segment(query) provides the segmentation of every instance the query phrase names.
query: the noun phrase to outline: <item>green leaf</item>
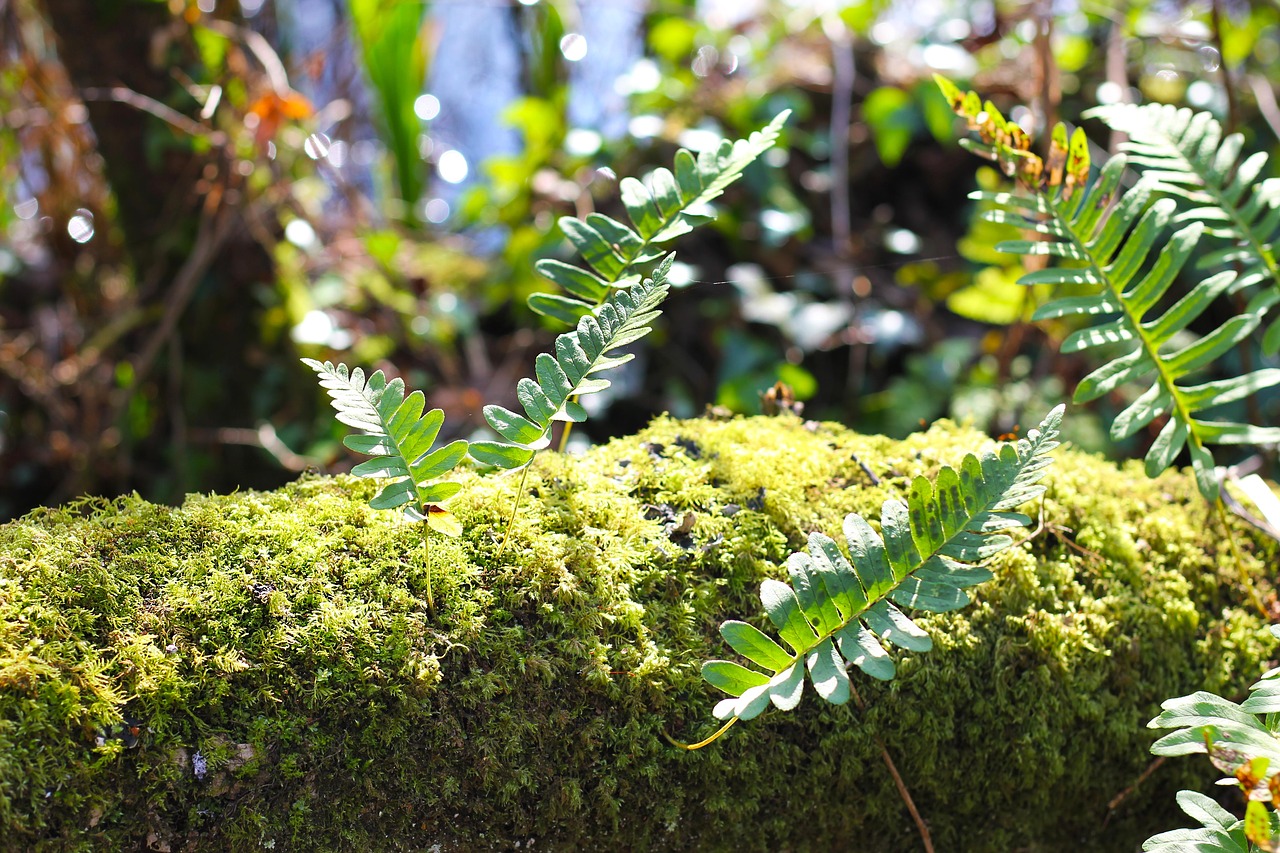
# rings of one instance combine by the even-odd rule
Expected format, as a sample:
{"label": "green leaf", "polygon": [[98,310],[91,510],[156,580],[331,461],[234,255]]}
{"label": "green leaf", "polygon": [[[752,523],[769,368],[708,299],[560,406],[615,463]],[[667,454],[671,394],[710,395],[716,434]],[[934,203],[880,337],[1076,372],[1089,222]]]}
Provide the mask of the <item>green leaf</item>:
{"label": "green leaf", "polygon": [[777,629],[782,639],[797,652],[804,652],[816,642],[818,637],[803,615],[799,602],[793,590],[786,584],[767,578],[761,585],[760,597],[766,613]]}
{"label": "green leaf", "polygon": [[485,441],[475,441],[470,443],[469,450],[470,455],[480,463],[507,469],[518,468],[530,462],[535,455],[535,451],[515,445],[501,442]]}
{"label": "green leaf", "polygon": [[803,694],[804,678],[804,666],[798,659],[791,667],[774,676],[770,682],[769,691],[769,697],[775,706],[784,711],[792,710],[797,706]]}
{"label": "green leaf", "polygon": [[841,705],[847,703],[851,695],[850,684],[843,660],[836,651],[830,637],[822,640],[806,657],[806,664],[815,689],[819,696],[832,704]]}
{"label": "green leaf", "polygon": [[721,625],[720,632],[731,648],[751,661],[774,672],[778,672],[794,663],[795,657],[786,652],[766,634],[747,623],[730,620]]}
{"label": "green leaf", "polygon": [[769,676],[728,661],[707,661],[701,668],[702,677],[712,685],[735,697],[741,696],[747,689],[769,683]]}
{"label": "green leaf", "polygon": [[891,658],[869,630],[861,625],[854,623],[841,630],[837,635],[840,651],[851,664],[856,666],[869,676],[884,681],[892,680],[896,672],[896,668]]}
{"label": "green leaf", "polygon": [[609,282],[587,270],[552,259],[542,259],[535,263],[536,271],[551,281],[559,285],[571,294],[589,302],[598,302],[606,296],[609,290]]}

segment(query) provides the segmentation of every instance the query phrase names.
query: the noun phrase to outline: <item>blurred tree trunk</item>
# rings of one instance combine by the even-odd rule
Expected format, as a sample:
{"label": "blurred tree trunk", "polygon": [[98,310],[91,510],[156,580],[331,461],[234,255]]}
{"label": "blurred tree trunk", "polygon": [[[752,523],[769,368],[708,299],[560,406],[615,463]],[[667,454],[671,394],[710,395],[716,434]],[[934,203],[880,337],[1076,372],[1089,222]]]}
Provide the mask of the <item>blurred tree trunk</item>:
{"label": "blurred tree trunk", "polygon": [[[129,253],[140,276],[163,254],[166,235],[171,233],[177,223],[163,216],[168,199],[189,197],[195,178],[191,154],[169,146],[161,157],[155,157],[149,140],[168,133],[161,121],[128,104],[88,97],[86,105],[108,178],[117,201],[119,224],[123,231]],[[165,3],[118,0],[44,0],[48,22],[56,35],[61,60],[75,88],[82,92],[122,87],[160,103],[166,103],[176,84],[165,68],[152,64],[153,44],[171,23],[171,15]]]}
{"label": "blurred tree trunk", "polygon": [[[173,500],[192,487],[187,466],[202,468],[201,488],[225,489],[279,483],[285,474],[262,460],[259,450],[214,444],[191,454],[187,439],[193,430],[208,434],[227,428],[254,425],[253,382],[229,381],[261,372],[264,363],[286,354],[289,340],[263,341],[260,304],[254,289],[275,281],[274,259],[246,227],[245,201],[231,172],[232,156],[218,145],[196,146],[192,134],[159,117],[168,107],[193,121],[201,105],[181,87],[181,71],[205,83],[187,22],[173,16],[168,3],[136,0],[42,0],[61,60],[75,89],[82,95],[117,205],[117,218],[134,271],[139,303],[160,320],[136,329],[110,357],[130,364],[134,386],[122,390],[113,413],[123,433],[119,446],[101,446],[89,464],[52,497],[59,501],[77,493],[139,490],[154,499]],[[146,418],[128,416],[139,403],[146,403]],[[142,97],[120,103],[122,90]],[[275,233],[275,219],[258,223]]]}

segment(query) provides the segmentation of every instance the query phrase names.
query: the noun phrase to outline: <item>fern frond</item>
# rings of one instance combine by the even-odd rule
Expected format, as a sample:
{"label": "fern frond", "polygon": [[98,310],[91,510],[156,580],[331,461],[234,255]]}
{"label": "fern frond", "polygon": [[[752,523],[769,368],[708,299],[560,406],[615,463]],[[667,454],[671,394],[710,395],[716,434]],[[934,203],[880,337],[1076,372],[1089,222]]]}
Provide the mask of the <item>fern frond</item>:
{"label": "fern frond", "polygon": [[360,367],[349,371],[346,365],[303,358],[303,362],[318,374],[321,385],[331,397],[337,420],[361,432],[344,438],[344,445],[355,452],[374,457],[354,467],[352,473],[358,476],[388,480],[369,504],[376,509],[402,508],[416,520],[436,521],[432,528],[453,532],[453,526],[445,520],[433,519],[432,506],[448,499],[461,489],[455,482],[433,482],[454,468],[467,453],[468,442],[460,440],[432,449],[445,417],[441,409],[432,409],[424,414],[425,398],[420,390],[406,396],[404,382],[398,378],[388,381],[380,369],[367,378]]}
{"label": "fern frond", "polygon": [[1109,160],[1091,186],[1069,198],[1059,192],[1042,192],[1032,196],[979,192],[970,197],[995,203],[987,217],[1038,233],[1044,239],[1003,242],[996,247],[1005,252],[1051,256],[1073,262],[1072,267],[1051,267],[1022,276],[1022,284],[1065,284],[1096,287],[1096,294],[1056,299],[1038,308],[1034,320],[1080,315],[1092,324],[1068,336],[1060,346],[1064,353],[1117,344],[1123,351],[1080,381],[1073,398],[1079,402],[1094,400],[1131,381],[1149,383],[1145,391],[1113,421],[1110,434],[1120,441],[1167,413],[1168,419],[1146,457],[1147,473],[1153,477],[1171,465],[1184,447],[1188,448],[1200,491],[1210,502],[1217,499],[1219,490],[1209,445],[1280,441],[1280,429],[1202,419],[1200,413],[1280,382],[1280,370],[1266,369],[1230,379],[1190,385],[1187,381],[1250,334],[1260,321],[1258,313],[1244,313],[1184,346],[1174,343],[1217,297],[1232,288],[1236,274],[1227,270],[1206,278],[1165,311],[1157,308],[1195,249],[1205,226],[1199,222],[1188,223],[1165,241],[1166,228],[1174,219],[1176,204],[1168,197],[1150,201],[1157,184],[1143,180],[1112,205],[1126,161],[1121,155]]}
{"label": "fern frond", "polygon": [[[1233,263],[1241,271],[1233,289],[1260,287],[1248,310],[1262,313],[1280,301],[1280,266],[1277,262],[1275,242],[1280,235],[1280,178],[1259,180],[1269,156],[1261,151],[1240,159],[1245,139],[1239,132],[1227,135],[1212,114],[1168,105],[1113,104],[1088,110],[1084,116],[1099,118],[1112,129],[1127,134],[1129,138],[1120,148],[1129,154],[1129,164],[1140,168],[1155,189],[1176,199],[1181,210],[1176,221],[1203,221],[1207,234],[1229,241],[1230,245],[1204,254],[1199,261],[1200,268],[1221,268]],[[1264,338],[1264,349],[1273,354],[1280,346],[1280,322],[1273,322]]]}
{"label": "fern frond", "polygon": [[[1148,728],[1175,729],[1155,742],[1150,751],[1159,757],[1206,753],[1216,768],[1229,775],[1219,783],[1239,785],[1247,799],[1246,817],[1242,822],[1208,798],[1190,791],[1180,791],[1177,799],[1184,812],[1202,822],[1202,829],[1171,831],[1148,839],[1142,850],[1175,853],[1182,851],[1217,851],[1280,850],[1280,815],[1264,807],[1264,801],[1280,808],[1280,710],[1280,669],[1272,669],[1250,688],[1250,696],[1241,705],[1204,691],[1162,702],[1162,713],[1148,723]],[[1273,636],[1280,638],[1280,626],[1269,626]]]}
{"label": "fern frond", "polygon": [[572,324],[603,302],[615,289],[631,287],[641,280],[641,267],[663,256],[657,246],[680,237],[714,218],[701,209],[720,196],[757,159],[775,144],[790,111],[783,111],[764,128],[735,143],[726,140],[696,156],[683,148],[675,154],[674,171],[658,167],[643,182],[629,177],[620,181],[620,192],[631,226],[602,214],[592,213],[583,220],[564,216],[559,222],[561,229],[586,262],[588,269],[551,259],[540,260],[535,266],[539,273],[562,288],[566,293],[540,293],[529,296],[528,303],[532,311]]}
{"label": "fern frond", "polygon": [[576,329],[557,336],[554,355],[541,353],[535,361],[535,378],[522,378],[516,387],[524,414],[493,404],[483,407],[484,419],[506,442],[477,441],[470,444],[471,455],[479,461],[504,468],[516,468],[529,463],[536,453],[549,444],[552,425],[557,421],[581,422],[588,416],[576,398],[608,389],[611,382],[598,374],[631,361],[633,354],[613,355],[616,350],[649,334],[650,324],[660,313],[659,307],[669,292],[667,278],[674,256],[668,254],[651,276],[628,290],[616,290],[601,307],[579,318]]}
{"label": "fern frond", "polygon": [[1250,853],[1249,844],[1244,832],[1244,821],[1237,818],[1208,796],[1184,789],[1176,795],[1177,803],[1184,813],[1201,823],[1201,827],[1194,829],[1179,829],[1161,833],[1148,839],[1141,849],[1150,853]]}
{"label": "fern frond", "polygon": [[760,669],[725,660],[712,660],[702,666],[703,679],[731,696],[715,705],[714,716],[731,722],[755,718],[772,703],[782,710],[794,709],[802,696],[806,672],[817,694],[832,704],[845,704],[851,695],[847,666],[855,666],[875,679],[892,680],[896,668],[881,642],[918,652],[932,647],[931,638],[898,607],[940,612],[961,608],[970,601],[964,590],[992,577],[980,563],[1014,543],[1003,531],[1029,524],[1031,519],[1012,510],[1045,491],[1038,483],[1052,458],[1047,454],[1056,447],[1063,407],[1058,406],[1024,439],[979,457],[968,454],[958,470],[944,466],[934,483],[917,476],[906,501],[890,500],[883,505],[879,534],[858,514],[847,515],[842,528],[850,550],[847,557],[834,540],[819,532],[811,533],[807,552],[796,552],[786,560],[792,584],[766,579],[759,594],[766,613],[786,647],[746,622],[725,621],[720,632],[731,647]]}

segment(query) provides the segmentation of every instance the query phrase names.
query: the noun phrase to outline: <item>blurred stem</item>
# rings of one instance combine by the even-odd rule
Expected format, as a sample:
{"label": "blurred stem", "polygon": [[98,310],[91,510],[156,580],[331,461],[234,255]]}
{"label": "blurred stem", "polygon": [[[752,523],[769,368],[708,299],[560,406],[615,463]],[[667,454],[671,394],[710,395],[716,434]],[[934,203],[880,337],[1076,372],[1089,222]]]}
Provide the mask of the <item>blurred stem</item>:
{"label": "blurred stem", "polygon": [[[564,453],[567,446],[567,441],[573,425],[573,421],[565,421],[558,446],[558,453]],[[577,396],[573,395],[569,398],[569,402],[577,402]]]}
{"label": "blurred stem", "polygon": [[[1125,31],[1127,3],[1122,0],[1116,6],[1110,25],[1106,47],[1105,67],[1107,81],[1118,88],[1120,103],[1131,103],[1127,66],[1127,44],[1125,38]],[[1119,152],[1120,145],[1129,138],[1126,133],[1112,130],[1108,146],[1109,154],[1113,156]]]}
{"label": "blurred stem", "polygon": [[1053,28],[1053,16],[1052,3],[1047,0],[1041,0],[1036,12],[1038,19],[1034,44],[1039,66],[1041,88],[1040,97],[1046,130],[1050,129],[1058,122],[1058,106],[1061,100],[1061,88],[1059,72],[1052,50]]}
{"label": "blurred stem", "polygon": [[[1241,582],[1248,593],[1253,604],[1265,621],[1270,622],[1271,618],[1257,591],[1255,584],[1245,569],[1242,555],[1237,544],[1235,534],[1229,525],[1224,500],[1220,497],[1215,503],[1215,508],[1231,553],[1239,574]],[[1220,484],[1220,489],[1225,489],[1225,484]]]}
{"label": "blurred stem", "polygon": [[831,117],[828,131],[831,163],[831,214],[833,242],[838,265],[836,272],[839,294],[852,295],[852,270],[849,263],[851,247],[851,217],[849,187],[849,140],[851,120],[851,106],[856,76],[852,40],[844,23],[837,18],[831,23],[824,22],[824,28],[830,41],[834,68]]}
{"label": "blurred stem", "polygon": [[1227,134],[1234,132],[1239,126],[1239,109],[1238,98],[1226,60],[1223,48],[1221,4],[1221,0],[1212,0],[1210,11],[1211,26],[1215,48],[1219,55],[1219,68],[1221,73],[1223,86],[1227,101],[1227,115],[1224,129]]}
{"label": "blurred stem", "polygon": [[1270,82],[1264,75],[1250,75],[1247,79],[1255,96],[1259,110],[1268,124],[1274,135],[1280,138],[1280,108]]}
{"label": "blurred stem", "polygon": [[[427,514],[424,512],[424,519],[422,523],[423,529],[424,558],[426,574],[426,593],[429,610],[434,613],[434,604],[432,588],[432,579],[431,554],[429,545],[430,539],[430,529],[425,519]],[[429,512],[429,508],[423,505],[423,509]]]}

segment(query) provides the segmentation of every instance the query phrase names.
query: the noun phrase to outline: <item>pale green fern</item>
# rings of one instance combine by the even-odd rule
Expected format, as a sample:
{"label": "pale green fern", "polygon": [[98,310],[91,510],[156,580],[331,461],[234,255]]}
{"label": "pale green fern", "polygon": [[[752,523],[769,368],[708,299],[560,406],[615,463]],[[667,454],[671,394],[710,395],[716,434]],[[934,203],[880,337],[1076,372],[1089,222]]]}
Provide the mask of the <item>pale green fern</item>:
{"label": "pale green fern", "polygon": [[[1087,148],[1078,129],[1072,140],[1073,155],[1053,155],[1044,169],[1023,167],[1040,159],[1024,150],[1011,148],[1013,138],[1022,146],[1026,136],[989,104],[979,105],[976,94],[958,97],[959,90],[941,78],[938,83],[955,108],[980,134],[989,157],[1017,164],[1026,191],[973,194],[995,206],[985,217],[1022,228],[1037,238],[1002,242],[996,248],[1015,254],[1049,256],[1051,265],[1023,276],[1019,283],[1060,285],[1076,294],[1051,301],[1035,311],[1034,320],[1078,316],[1090,324],[1062,341],[1063,353],[1108,347],[1106,361],[1078,384],[1073,398],[1080,403],[1094,400],[1130,383],[1143,383],[1144,391],[1112,421],[1110,436],[1118,441],[1167,416],[1145,459],[1151,477],[1171,466],[1184,448],[1188,451],[1199,489],[1208,500],[1218,505],[1219,491],[1211,445],[1280,442],[1280,429],[1204,418],[1204,412],[1280,383],[1280,370],[1263,369],[1217,381],[1196,382],[1199,374],[1251,334],[1261,321],[1261,308],[1240,313],[1206,334],[1197,335],[1189,328],[1219,296],[1239,285],[1235,271],[1223,270],[1202,279],[1170,306],[1167,297],[1189,258],[1198,253],[1205,221],[1192,221],[1170,235],[1169,226],[1178,221],[1175,201],[1153,196],[1176,189],[1187,179],[1168,169],[1151,173],[1122,193],[1121,178],[1128,161],[1123,154],[1110,159],[1089,186]],[[1181,218],[1215,221],[1215,217],[1196,207]],[[1221,191],[1224,202],[1234,200],[1242,189],[1232,185]],[[1201,150],[1193,161],[1201,165],[1218,155]],[[1055,179],[1065,161],[1067,181]],[[1080,138],[1081,156],[1074,155],[1076,137]],[[1201,137],[1201,145],[1213,139],[1212,134]],[[1235,159],[1229,147],[1224,162]]]}
{"label": "pale green fern", "polygon": [[1004,531],[1028,525],[1032,519],[1013,510],[1045,491],[1038,483],[1053,459],[1047,454],[1056,447],[1063,407],[1058,405],[1024,440],[1001,445],[998,451],[966,456],[958,470],[943,466],[934,484],[919,476],[913,481],[906,503],[892,499],[883,504],[879,533],[857,513],[846,516],[842,529],[849,548],[847,557],[834,540],[819,531],[810,534],[808,551],[793,553],[786,562],[791,585],[769,578],[762,583],[760,597],[766,613],[786,647],[746,622],[728,620],[720,628],[726,643],[759,669],[724,660],[711,660],[701,667],[704,680],[730,695],[715,706],[714,716],[729,722],[704,741],[683,747],[695,750],[715,740],[737,721],[755,718],[771,704],[784,711],[795,708],[802,696],[807,673],[817,695],[835,705],[845,704],[852,696],[847,667],[855,666],[875,679],[892,680],[896,668],[881,642],[918,652],[929,651],[933,641],[899,607],[940,613],[964,607],[970,600],[964,590],[992,577],[982,562],[1015,543]]}
{"label": "pale green fern", "polygon": [[1187,447],[1200,491],[1209,501],[1217,501],[1219,488],[1209,445],[1280,441],[1280,429],[1206,419],[1201,413],[1280,382],[1280,370],[1266,369],[1222,380],[1196,383],[1194,377],[1249,335],[1259,325],[1259,314],[1248,312],[1235,316],[1208,333],[1185,342],[1174,341],[1192,334],[1188,327],[1233,283],[1236,273],[1224,270],[1199,281],[1189,292],[1166,309],[1163,301],[1188,259],[1194,255],[1205,226],[1195,221],[1169,236],[1167,228],[1177,210],[1171,199],[1150,200],[1153,184],[1141,181],[1112,205],[1125,165],[1124,157],[1111,158],[1091,186],[1069,198],[1055,191],[1035,194],[977,193],[973,196],[998,206],[986,216],[1036,232],[1044,239],[1002,242],[997,249],[1023,255],[1044,255],[1070,260],[1071,266],[1052,266],[1022,276],[1020,284],[1052,284],[1093,289],[1095,293],[1058,298],[1036,309],[1033,320],[1077,316],[1091,324],[1065,338],[1060,349],[1066,353],[1109,346],[1114,355],[1080,382],[1073,397],[1078,402],[1092,401],[1128,383],[1142,382],[1146,389],[1111,423],[1111,438],[1121,441],[1164,415],[1169,416],[1146,456],[1147,473],[1152,477],[1169,467]]}
{"label": "pale green fern", "polygon": [[[318,374],[320,383],[332,399],[338,421],[361,431],[343,438],[348,449],[374,457],[353,467],[352,474],[385,481],[369,505],[377,510],[403,508],[407,516],[447,535],[459,536],[461,529],[453,515],[439,505],[461,489],[458,483],[436,481],[451,470],[467,455],[468,443],[461,439],[433,449],[445,417],[439,408],[424,413],[426,399],[420,390],[406,396],[404,382],[398,378],[388,381],[380,369],[367,378],[360,367],[349,371],[346,365],[305,358],[301,360]],[[426,591],[429,605],[434,605],[428,556]]]}
{"label": "pale green fern", "polygon": [[674,256],[668,256],[649,278],[627,290],[615,291],[599,309],[578,318],[576,329],[557,336],[554,347],[555,355],[540,353],[535,362],[535,378],[523,378],[517,385],[517,395],[525,414],[492,403],[483,407],[485,420],[505,441],[474,441],[469,448],[472,456],[481,462],[504,468],[516,468],[530,463],[537,452],[549,445],[552,427],[557,421],[578,422],[586,419],[586,412],[574,398],[606,390],[611,382],[597,375],[634,359],[632,353],[614,354],[618,349],[650,333],[650,323],[660,314],[659,307],[669,291],[667,276]]}

